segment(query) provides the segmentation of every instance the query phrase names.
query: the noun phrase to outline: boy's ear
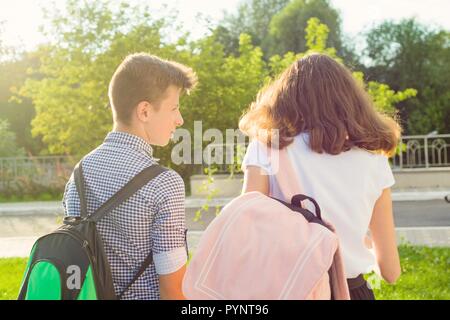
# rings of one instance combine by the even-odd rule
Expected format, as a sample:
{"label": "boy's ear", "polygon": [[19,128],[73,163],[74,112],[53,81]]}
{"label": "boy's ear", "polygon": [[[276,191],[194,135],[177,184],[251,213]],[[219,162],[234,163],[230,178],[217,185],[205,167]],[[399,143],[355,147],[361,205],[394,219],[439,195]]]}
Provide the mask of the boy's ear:
{"label": "boy's ear", "polygon": [[146,101],[142,101],[138,103],[135,110],[137,118],[141,121],[146,122],[148,121],[150,117],[150,113],[151,107],[150,103]]}

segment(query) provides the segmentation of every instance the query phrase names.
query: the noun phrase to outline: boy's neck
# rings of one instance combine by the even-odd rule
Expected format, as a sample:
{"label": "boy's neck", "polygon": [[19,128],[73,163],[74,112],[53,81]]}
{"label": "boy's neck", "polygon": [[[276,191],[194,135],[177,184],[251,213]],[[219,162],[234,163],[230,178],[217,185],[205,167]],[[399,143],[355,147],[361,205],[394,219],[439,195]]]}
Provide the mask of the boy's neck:
{"label": "boy's neck", "polygon": [[146,138],[145,134],[142,130],[134,128],[133,126],[129,126],[119,123],[114,123],[113,130],[111,131],[118,132],[122,132],[131,134],[139,137],[148,142]]}

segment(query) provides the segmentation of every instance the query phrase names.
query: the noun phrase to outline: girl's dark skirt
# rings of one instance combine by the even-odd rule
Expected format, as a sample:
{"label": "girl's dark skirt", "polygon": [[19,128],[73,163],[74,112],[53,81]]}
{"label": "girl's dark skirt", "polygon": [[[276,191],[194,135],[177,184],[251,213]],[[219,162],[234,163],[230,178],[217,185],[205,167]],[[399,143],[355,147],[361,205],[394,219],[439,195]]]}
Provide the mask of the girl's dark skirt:
{"label": "girl's dark skirt", "polygon": [[348,287],[349,287],[350,295],[351,300],[375,300],[375,297],[373,292],[366,280],[364,278],[362,274],[361,273],[358,277],[350,279],[347,279]]}

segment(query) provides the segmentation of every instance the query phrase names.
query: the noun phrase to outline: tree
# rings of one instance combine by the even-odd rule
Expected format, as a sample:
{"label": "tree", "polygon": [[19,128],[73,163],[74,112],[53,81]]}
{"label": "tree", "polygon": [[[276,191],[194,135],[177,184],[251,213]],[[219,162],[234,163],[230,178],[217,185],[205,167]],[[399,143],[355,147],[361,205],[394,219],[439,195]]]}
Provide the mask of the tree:
{"label": "tree", "polygon": [[[212,128],[220,130],[225,134],[226,129],[237,129],[237,124],[242,112],[254,99],[265,78],[267,72],[261,49],[252,45],[250,35],[241,34],[239,44],[239,52],[237,56],[232,55],[226,56],[222,44],[217,41],[215,35],[211,35],[192,44],[191,56],[187,64],[193,68],[197,74],[199,79],[198,87],[189,97],[185,96],[181,102],[182,115],[185,121],[184,127],[191,132],[191,138],[194,131],[194,121],[201,121],[203,132]],[[175,167],[187,176],[194,170],[193,166]],[[160,153],[170,152],[170,148],[166,148]],[[205,141],[204,146],[213,141]],[[160,157],[169,160],[170,156]]]}
{"label": "tree", "polygon": [[0,119],[0,157],[11,157],[22,156],[25,154],[23,149],[18,147],[16,143],[16,138],[14,133],[9,129],[9,125],[8,121]]}
{"label": "tree", "polygon": [[111,111],[105,107],[108,102],[107,94],[108,84],[115,69],[125,56],[131,52],[144,51],[159,55],[165,58],[172,58],[176,51],[176,44],[164,43],[161,36],[162,29],[167,26],[165,19],[152,19],[144,8],[131,7],[124,3],[120,4],[114,11],[106,1],[97,2],[82,2],[67,0],[66,15],[55,11],[50,17],[52,24],[49,32],[55,37],[55,43],[40,47],[36,53],[39,58],[39,67],[33,70],[32,77],[28,78],[20,90],[20,95],[32,99],[36,109],[36,116],[32,122],[33,135],[40,136],[47,145],[49,154],[65,154],[82,155],[101,143],[105,135],[112,127]]}
{"label": "tree", "polygon": [[[337,55],[335,48],[327,46],[329,33],[329,28],[317,18],[310,18],[305,29],[305,40],[307,48],[305,52],[296,54],[289,52],[282,57],[278,55],[272,56],[269,63],[270,69],[269,73],[272,78],[275,77],[288,66],[305,55],[312,52],[323,53],[327,54],[341,63],[344,61]],[[417,94],[416,90],[411,88],[407,88],[403,91],[396,91],[391,89],[388,85],[374,81],[369,81],[364,85],[371,96],[378,111],[388,114],[392,116],[396,116],[396,110],[395,106],[399,103],[413,97]],[[364,82],[364,75],[360,70],[352,73],[358,81]]]}
{"label": "tree", "polygon": [[18,146],[22,147],[26,150],[27,154],[39,154],[44,147],[42,141],[37,137],[33,138],[31,134],[31,122],[35,115],[35,109],[30,99],[26,98],[18,99],[16,96],[18,90],[29,76],[28,71],[29,69],[37,66],[38,61],[33,53],[24,53],[14,59],[9,59],[0,63],[0,118],[7,119],[10,126],[10,130],[15,134]]}
{"label": "tree", "polygon": [[[39,63],[20,90],[20,94],[31,99],[36,108],[36,116],[32,122],[33,133],[40,136],[47,145],[49,154],[69,154],[81,156],[101,143],[105,135],[112,127],[111,111],[105,107],[108,101],[107,94],[108,83],[117,65],[131,52],[146,51],[168,59],[176,60],[193,68],[199,76],[199,85],[190,96],[182,96],[181,109],[185,122],[185,126],[193,136],[194,121],[202,120],[203,131],[212,128],[223,130],[237,128],[238,120],[242,113],[255,98],[258,91],[263,85],[296,59],[309,51],[298,53],[288,52],[282,56],[277,55],[266,61],[261,48],[252,44],[251,35],[240,34],[238,52],[234,55],[227,55],[223,46],[214,34],[193,42],[187,42],[185,34],[171,42],[164,40],[163,34],[168,25],[166,19],[142,18],[142,12],[123,6],[124,13],[112,10],[102,2],[79,3],[71,0],[67,11],[75,15],[72,19],[58,16],[53,20],[53,29],[58,30],[57,42],[39,48],[36,54],[39,58]],[[317,19],[311,19],[308,24],[305,42],[309,50],[325,52],[339,59],[335,49],[327,46],[330,30]],[[161,163],[172,167],[169,148],[155,148],[155,156],[161,159]],[[186,178],[190,176],[194,166],[178,166],[177,170]],[[381,109],[386,106],[386,94],[389,88],[380,86],[384,91],[379,91]],[[394,103],[401,97],[394,93],[395,97],[388,100]],[[79,29],[79,24],[83,24],[83,28]],[[94,34],[97,38],[92,40]]]}
{"label": "tree", "polygon": [[[231,55],[225,56],[223,46],[212,36],[202,40],[197,44],[195,51],[199,54],[194,54],[190,64],[198,74],[199,80],[199,86],[186,101],[187,123],[193,123],[189,120],[202,120],[205,128],[212,127],[220,129],[234,128],[243,109],[254,99],[259,88],[263,83],[266,73],[266,67],[262,57],[263,53],[261,49],[252,45],[250,36],[246,34],[241,34],[239,42],[239,54],[235,56]],[[216,119],[221,119],[220,123]]]}
{"label": "tree", "polygon": [[[154,20],[147,18],[145,24],[139,24],[121,33],[122,23],[112,26],[102,21],[116,21],[115,14],[105,5],[79,7],[75,1],[68,1],[69,11],[74,15],[72,28],[66,25],[70,19],[59,17],[53,20],[53,29],[58,31],[59,39],[56,44],[39,48],[40,66],[34,73],[36,79],[28,79],[20,91],[23,95],[32,99],[36,106],[37,113],[33,123],[33,133],[41,136],[48,145],[50,153],[82,154],[99,144],[112,125],[110,110],[106,109],[108,84],[115,68],[129,52],[146,51],[168,59],[174,59],[193,67],[200,77],[200,87],[189,97],[184,97],[182,101],[183,114],[185,118],[186,127],[193,126],[193,120],[203,119],[205,129],[210,127],[229,128],[236,124],[242,108],[249,104],[254,97],[265,76],[261,49],[253,47],[249,36],[242,35],[240,43],[239,57],[225,56],[222,46],[211,36],[187,45],[183,37],[175,43],[164,42],[161,35],[166,24],[165,20]],[[106,25],[116,31],[100,32],[94,46],[89,40],[92,36],[92,31]],[[78,25],[92,15],[96,18],[89,21],[90,29],[78,30]],[[131,20],[138,21],[138,16],[134,16]],[[223,119],[218,124],[217,119]]]}
{"label": "tree", "polygon": [[293,0],[278,13],[273,17],[270,23],[269,44],[266,45],[269,55],[278,54],[283,54],[289,51],[296,52],[305,52],[307,48],[305,29],[306,29],[308,20],[313,17],[317,18],[327,26],[329,31],[328,38],[328,45],[334,48],[340,53],[342,48],[341,31],[341,21],[338,11],[331,6],[328,0]]}
{"label": "tree", "polygon": [[7,120],[9,129],[15,134],[15,138],[18,146],[24,148],[27,153],[37,154],[42,146],[39,139],[33,139],[30,132],[31,128],[31,120],[35,114],[33,105],[29,99],[19,100],[14,98],[14,94],[18,87],[20,87],[28,76],[27,72],[30,67],[35,66],[37,61],[33,55],[22,52],[19,49],[8,46],[2,42],[3,24],[4,23],[0,22],[0,119]]}
{"label": "tree", "polygon": [[371,79],[386,83],[395,90],[403,90],[408,87],[415,87],[418,91],[417,98],[400,103],[398,107],[403,123],[407,124],[407,134],[425,134],[435,130],[444,133],[450,132],[450,104],[448,104],[450,93],[450,32],[432,29],[420,24],[413,18],[395,23],[391,21],[387,21],[376,26],[367,33],[367,48],[365,53],[372,63],[366,72]]}
{"label": "tree", "polygon": [[239,38],[242,33],[249,34],[254,45],[262,47],[264,52],[266,50],[265,45],[268,39],[269,27],[272,17],[279,12],[288,4],[290,0],[246,0],[239,5],[235,14],[226,14],[224,18],[219,25],[214,31],[216,38],[224,47],[225,53],[237,55],[239,50]]}

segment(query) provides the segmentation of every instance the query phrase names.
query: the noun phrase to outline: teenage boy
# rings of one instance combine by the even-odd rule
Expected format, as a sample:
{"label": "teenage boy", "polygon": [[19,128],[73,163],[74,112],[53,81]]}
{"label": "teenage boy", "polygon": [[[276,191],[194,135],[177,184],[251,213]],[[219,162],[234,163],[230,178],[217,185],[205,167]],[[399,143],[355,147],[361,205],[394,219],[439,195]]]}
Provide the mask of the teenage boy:
{"label": "teenage boy", "polygon": [[[109,86],[109,101],[112,108],[114,126],[101,145],[84,157],[82,161],[85,184],[88,213],[92,213],[143,169],[158,163],[152,155],[152,145],[161,146],[167,145],[176,128],[184,123],[180,113],[179,104],[180,95],[193,89],[196,84],[196,76],[190,68],[175,62],[164,60],[148,54],[139,53],[127,56],[114,73]],[[185,190],[183,180],[174,170],[167,170],[152,180],[125,202],[98,222],[97,227],[104,243],[105,250],[112,272],[114,288],[117,294],[124,290],[150,252],[153,252],[153,262],[131,287],[123,294],[122,299],[184,299],[181,287],[187,260],[185,217]],[[73,174],[66,186],[63,202],[66,214],[79,212],[80,202],[74,181]]]}

